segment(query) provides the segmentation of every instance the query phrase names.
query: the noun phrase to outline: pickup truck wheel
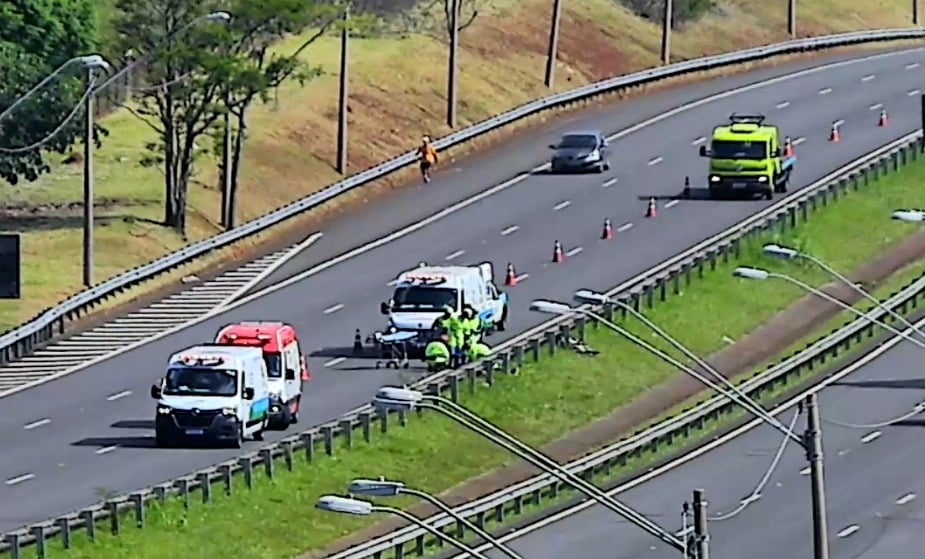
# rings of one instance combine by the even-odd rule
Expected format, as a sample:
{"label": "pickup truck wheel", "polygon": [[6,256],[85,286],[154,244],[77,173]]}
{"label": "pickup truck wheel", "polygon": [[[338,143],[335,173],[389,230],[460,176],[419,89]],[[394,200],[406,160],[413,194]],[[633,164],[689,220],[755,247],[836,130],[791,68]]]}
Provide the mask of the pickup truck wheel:
{"label": "pickup truck wheel", "polygon": [[773,198],[773,188],[769,188],[765,191],[763,196],[765,200],[772,200]]}

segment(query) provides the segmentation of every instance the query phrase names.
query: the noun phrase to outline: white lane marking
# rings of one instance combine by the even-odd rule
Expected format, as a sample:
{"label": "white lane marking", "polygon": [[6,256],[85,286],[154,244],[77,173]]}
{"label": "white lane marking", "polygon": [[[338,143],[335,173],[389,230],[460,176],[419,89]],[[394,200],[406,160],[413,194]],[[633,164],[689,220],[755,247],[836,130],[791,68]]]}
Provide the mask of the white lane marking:
{"label": "white lane marking", "polygon": [[323,366],[326,367],[333,367],[345,361],[346,361],[346,357],[341,356],[330,360],[326,362]]}
{"label": "white lane marking", "polygon": [[801,144],[805,142],[807,138],[803,137],[799,137],[799,138],[794,139],[791,144],[791,145],[796,146]]}
{"label": "white lane marking", "polygon": [[339,303],[327,308],[322,312],[325,314],[331,314],[336,312],[344,308],[345,305]]}
{"label": "white lane marking", "polygon": [[662,162],[664,160],[663,157],[659,156],[650,160],[648,163],[649,166],[653,166],[658,164]]}
{"label": "white lane marking", "polygon": [[110,446],[104,447],[99,449],[95,451],[95,454],[100,455],[107,454],[111,452],[116,450],[118,447],[117,445],[112,445]]}
{"label": "white lane marking", "polygon": [[921,90],[917,89],[915,89],[908,92],[908,96],[915,96],[920,94],[921,92]]}
{"label": "white lane marking", "polygon": [[802,469],[799,472],[800,475],[803,476],[809,475],[811,472],[811,466],[807,466]]}
{"label": "white lane marking", "polygon": [[[763,419],[757,418],[738,428],[709,442],[674,460],[649,471],[622,485],[604,492],[609,496],[615,496],[651,481],[666,473],[695,460],[751,431],[760,426],[766,425]],[[897,345],[919,329],[925,326],[925,318],[913,324],[913,328],[907,328],[901,336],[897,336],[887,341],[846,367],[828,377],[815,386],[768,411],[773,417],[805,401],[807,394],[818,393],[831,385],[840,381],[872,362]],[[517,531],[497,538],[503,544],[527,535],[568,518],[597,505],[596,501],[588,500],[547,517],[535,523],[525,526]],[[484,544],[474,549],[483,552],[491,548],[491,544]],[[808,475],[809,466],[800,471],[800,475]],[[451,559],[463,559],[467,556],[457,555]]]}
{"label": "white lane marking", "polygon": [[921,64],[917,62],[913,62],[906,65],[905,68],[906,69],[908,70],[918,68],[920,65]]}
{"label": "white lane marking", "polygon": [[828,94],[832,92],[832,88],[823,88],[817,93],[820,95],[824,95]]}
{"label": "white lane marking", "polygon": [[617,232],[624,232],[632,228],[635,225],[631,222],[627,222],[621,226],[617,229]]}
{"label": "white lane marking", "polygon": [[691,144],[696,146],[697,145],[704,143],[706,141],[706,137],[702,136],[700,136],[691,142]]}
{"label": "white lane marking", "polygon": [[883,108],[883,104],[881,103],[876,103],[878,104],[874,104],[869,107],[869,110],[873,111],[876,110]]}
{"label": "white lane marking", "polygon": [[581,253],[582,251],[583,253],[583,247],[578,246],[571,249],[565,253],[567,257],[571,257]]}
{"label": "white lane marking", "polygon": [[[365,244],[292,277],[242,298],[234,303],[162,332],[154,336],[123,347],[118,350],[30,383],[25,383],[13,389],[4,391],[0,399],[77,372],[141,347],[267,296],[344,262],[413,233],[528,179],[535,173],[548,170],[551,166],[547,163],[538,166],[531,170],[448,207],[435,214],[383,237]],[[821,65],[721,92],[671,109],[608,136],[607,140],[611,142],[630,135],[658,123],[709,104],[760,89],[843,67],[922,52],[921,48],[882,53]]]}
{"label": "white lane marking", "polygon": [[850,525],[837,533],[837,537],[842,538],[848,537],[857,532],[861,528],[857,525]]}
{"label": "white lane marking", "polygon": [[619,179],[613,178],[603,181],[602,185],[604,188],[608,188],[616,184],[617,184],[618,180]]}
{"label": "white lane marking", "polygon": [[916,498],[916,493],[908,493],[895,501],[895,505],[903,505],[907,504]]}
{"label": "white lane marking", "polygon": [[502,236],[506,236],[511,234],[519,230],[519,226],[515,225],[512,225],[502,230],[501,234]]}
{"label": "white lane marking", "polygon": [[47,418],[43,418],[26,424],[23,428],[26,430],[31,430],[51,423],[51,420]]}
{"label": "white lane marking", "polygon": [[517,276],[515,276],[515,280],[519,283],[529,278],[531,276],[527,273],[524,273]]}
{"label": "white lane marking", "polygon": [[385,285],[392,287],[392,286],[396,286],[398,283],[398,279],[395,279],[390,281]]}
{"label": "white lane marking", "polygon": [[5,484],[9,486],[16,485],[23,482],[33,479],[35,475],[31,473],[20,475],[6,480]]}
{"label": "white lane marking", "polygon": [[840,120],[836,120],[833,124],[836,126],[840,126],[844,125],[845,121],[842,119],[838,119]]}
{"label": "white lane marking", "polygon": [[453,260],[465,254],[466,250],[458,250],[446,256],[446,260]]}
{"label": "white lane marking", "polygon": [[128,396],[132,394],[132,392],[128,390],[123,390],[123,391],[109,395],[106,398],[107,401],[114,401]]}
{"label": "white lane marking", "polygon": [[866,444],[872,442],[877,439],[882,435],[881,431],[874,431],[861,438],[861,442]]}
{"label": "white lane marking", "polygon": [[776,106],[777,109],[782,109],[787,108],[790,104],[790,102],[788,101],[785,101],[778,103]]}
{"label": "white lane marking", "polygon": [[559,203],[554,206],[554,210],[557,211],[564,209],[570,206],[571,202],[567,200],[566,200]]}
{"label": "white lane marking", "polygon": [[876,76],[872,74],[870,75],[869,75],[862,77],[861,81],[864,82],[868,82],[873,80]]}
{"label": "white lane marking", "polygon": [[679,202],[679,200],[675,199],[667,202],[664,207],[666,208],[670,208],[678,204]]}

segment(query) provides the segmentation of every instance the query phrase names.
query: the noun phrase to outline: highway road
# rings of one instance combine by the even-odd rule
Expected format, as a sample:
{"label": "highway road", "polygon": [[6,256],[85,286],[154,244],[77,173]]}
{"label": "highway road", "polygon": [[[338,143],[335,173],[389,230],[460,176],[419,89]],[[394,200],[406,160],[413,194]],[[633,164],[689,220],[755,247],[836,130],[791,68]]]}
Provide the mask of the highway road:
{"label": "highway road", "polygon": [[[733,111],[765,114],[795,140],[799,161],[794,177],[794,189],[808,184],[869,151],[913,130],[919,123],[918,89],[925,49],[869,57],[871,53],[842,55],[838,64],[791,74],[812,64],[803,62],[701,84],[673,88],[641,99],[590,111],[544,133],[533,133],[513,144],[445,171],[429,187],[410,190],[325,226],[325,238],[273,280],[300,272],[411,222],[415,230],[322,266],[305,279],[216,317],[55,381],[2,399],[0,430],[0,532],[96,502],[101,492],[122,492],[157,483],[233,456],[233,450],[154,449],[150,422],[154,410],[147,389],[161,374],[169,353],[209,339],[222,324],[240,320],[266,319],[290,321],[300,329],[313,353],[305,425],[321,423],[367,402],[378,386],[406,380],[414,373],[373,370],[369,362],[339,359],[357,327],[365,333],[384,325],[377,304],[389,296],[388,281],[417,262],[495,262],[499,277],[508,261],[526,278],[511,291],[510,335],[547,319],[526,309],[534,297],[566,298],[577,288],[605,289],[631,277],[767,206],[767,202],[713,202],[697,200],[663,202],[656,220],[643,219],[646,197],[678,194],[686,174],[695,186],[705,182],[706,163],[697,156],[697,145]],[[649,125],[628,130],[613,141],[612,171],[603,175],[555,176],[525,172],[549,157],[545,147],[563,127],[601,127],[613,133],[654,118]],[[560,240],[569,255],[563,265],[549,264],[554,240]],[[618,238],[609,242],[598,241],[604,217],[612,220]],[[841,143],[826,142],[831,122],[843,119]],[[876,127],[879,103],[886,107],[892,118],[890,128]],[[467,205],[452,205],[482,190],[481,198]],[[714,92],[745,88],[711,97]]]}
{"label": "highway road", "polygon": [[[925,420],[920,414],[890,426],[881,424],[911,413],[925,398],[925,378],[921,372],[922,350],[906,341],[868,362],[821,393],[819,400],[822,419],[831,557],[840,559],[905,558],[919,557],[925,543],[925,476],[921,475],[925,457],[925,446],[922,441]],[[685,464],[620,494],[618,498],[673,532],[681,528],[681,502],[690,499],[693,488],[705,489],[710,517],[722,517],[735,510],[751,494],[771,464],[784,436],[769,426],[762,425]],[[711,555],[718,558],[778,559],[782,557],[812,557],[812,525],[808,469],[803,450],[790,442],[758,499],[732,518],[710,521]],[[580,513],[563,518],[507,543],[528,558],[570,556],[592,559],[677,559],[681,555],[603,508],[589,507]],[[795,412],[788,411],[777,416],[788,425]],[[806,428],[802,417],[796,425],[799,432]]]}

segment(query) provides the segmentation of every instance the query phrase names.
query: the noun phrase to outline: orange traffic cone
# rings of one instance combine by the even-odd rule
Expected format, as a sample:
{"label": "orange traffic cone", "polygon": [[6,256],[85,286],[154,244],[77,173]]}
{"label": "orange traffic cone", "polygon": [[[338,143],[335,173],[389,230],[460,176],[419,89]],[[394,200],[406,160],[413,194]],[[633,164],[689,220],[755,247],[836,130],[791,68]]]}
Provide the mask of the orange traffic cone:
{"label": "orange traffic cone", "polygon": [[840,142],[839,122],[833,122],[830,133],[829,140],[831,142],[836,143]]}
{"label": "orange traffic cone", "polygon": [[507,266],[507,270],[504,284],[507,286],[513,286],[517,285],[517,279],[515,270],[513,264],[509,263]]}
{"label": "orange traffic cone", "polygon": [[311,375],[304,356],[302,356],[301,361],[301,370],[302,368],[301,377],[301,381],[311,381]]}
{"label": "orange traffic cone", "polygon": [[784,144],[784,157],[790,157],[794,155],[794,149],[790,137],[785,137]]}
{"label": "orange traffic cone", "polygon": [[552,263],[562,263],[564,260],[564,253],[560,242],[557,239],[554,244],[554,253],[552,259]]}
{"label": "orange traffic cone", "polygon": [[879,117],[878,126],[881,127],[887,127],[888,125],[888,117],[886,112],[885,109],[881,109]]}
{"label": "orange traffic cone", "polygon": [[650,198],[648,204],[647,209],[645,215],[646,218],[655,218],[657,215],[657,211],[656,202],[655,198]]}
{"label": "orange traffic cone", "polygon": [[605,218],[601,238],[603,240],[608,240],[613,239],[613,231],[611,221],[609,218]]}

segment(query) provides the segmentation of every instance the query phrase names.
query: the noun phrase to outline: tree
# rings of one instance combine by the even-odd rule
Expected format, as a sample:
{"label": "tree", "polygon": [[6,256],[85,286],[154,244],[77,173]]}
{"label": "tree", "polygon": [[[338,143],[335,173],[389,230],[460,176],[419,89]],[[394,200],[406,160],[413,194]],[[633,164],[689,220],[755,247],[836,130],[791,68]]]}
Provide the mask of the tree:
{"label": "tree", "polygon": [[493,0],[429,0],[416,7],[403,11],[398,17],[400,26],[407,32],[423,33],[441,42],[448,42],[452,39],[453,23],[453,6],[457,8],[457,22],[459,33],[471,26],[480,14],[491,9],[494,5]]}
{"label": "tree", "polygon": [[[0,84],[0,112],[11,106],[15,101],[69,59],[96,52],[99,42],[94,5],[88,0],[6,0],[0,4]],[[59,78],[18,106],[0,122],[0,147],[7,152],[0,152],[0,177],[13,185],[22,179],[33,181],[50,169],[45,158],[47,152],[64,153],[71,148],[82,132],[82,119],[74,118],[46,142],[42,141],[59,128],[78,104],[86,88],[85,74],[76,63],[60,74]],[[40,142],[42,148],[12,153],[7,150],[30,146]],[[97,133],[106,132],[98,127]]]}

